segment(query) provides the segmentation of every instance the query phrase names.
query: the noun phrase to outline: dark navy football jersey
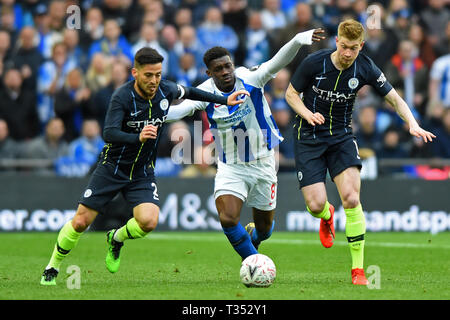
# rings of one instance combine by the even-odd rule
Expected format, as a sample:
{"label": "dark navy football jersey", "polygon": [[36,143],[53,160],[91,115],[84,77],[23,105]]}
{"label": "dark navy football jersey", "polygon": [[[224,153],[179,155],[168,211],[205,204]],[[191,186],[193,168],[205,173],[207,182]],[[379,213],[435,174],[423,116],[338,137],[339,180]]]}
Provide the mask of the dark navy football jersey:
{"label": "dark navy football jersey", "polygon": [[331,57],[332,49],[323,49],[309,55],[303,60],[291,79],[291,83],[295,90],[303,94],[303,101],[306,107],[314,113],[319,112],[325,117],[324,125],[312,126],[298,115],[296,119],[296,127],[299,139],[315,139],[316,137],[337,136],[348,134],[352,134],[352,114],[356,96],[359,89],[365,85],[371,85],[379,95],[384,96],[393,88],[382,72],[369,57],[361,52],[351,66],[344,70],[338,70],[332,62]]}
{"label": "dark navy football jersey", "polygon": [[[103,134],[106,144],[101,152],[100,164],[110,163],[115,166],[115,171],[120,170],[131,178],[141,176],[146,176],[153,173],[157,152],[158,143],[161,135],[168,111],[173,100],[185,98],[210,101],[226,105],[227,98],[204,92],[195,88],[187,88],[168,80],[162,79],[155,95],[151,100],[145,99],[138,94],[134,87],[134,80],[128,82],[120,87],[113,93],[105,119]],[[153,125],[158,127],[157,139],[149,139],[144,143],[140,142],[139,135],[145,125]]]}

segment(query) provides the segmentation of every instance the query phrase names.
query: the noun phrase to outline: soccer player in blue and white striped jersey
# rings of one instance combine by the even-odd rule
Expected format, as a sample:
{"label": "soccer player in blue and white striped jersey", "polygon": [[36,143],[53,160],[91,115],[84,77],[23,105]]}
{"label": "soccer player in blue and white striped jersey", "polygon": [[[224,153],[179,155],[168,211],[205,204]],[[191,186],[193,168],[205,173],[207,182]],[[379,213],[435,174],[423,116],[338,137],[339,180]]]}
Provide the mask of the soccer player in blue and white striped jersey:
{"label": "soccer player in blue and white striped jersey", "polygon": [[[248,69],[244,67],[235,68],[230,54],[224,47],[213,47],[206,52],[203,58],[209,78],[197,88],[220,95],[227,96],[238,90],[247,90],[250,94],[241,105],[231,106],[187,100],[169,110],[166,121],[176,121],[186,116],[193,115],[196,110],[205,110],[215,142],[215,150],[218,157],[218,169],[215,179],[214,196],[222,228],[229,241],[238,254],[244,259],[250,255],[255,254],[261,241],[270,237],[274,227],[274,215],[276,204],[277,176],[275,165],[274,149],[283,139],[271,114],[270,108],[264,96],[264,85],[275,76],[279,71],[293,60],[302,45],[311,45],[313,41],[323,40],[323,29],[316,29],[298,34],[281,48],[274,57],[258,66]],[[252,208],[254,221],[245,228],[240,224],[240,214],[244,203]]]}

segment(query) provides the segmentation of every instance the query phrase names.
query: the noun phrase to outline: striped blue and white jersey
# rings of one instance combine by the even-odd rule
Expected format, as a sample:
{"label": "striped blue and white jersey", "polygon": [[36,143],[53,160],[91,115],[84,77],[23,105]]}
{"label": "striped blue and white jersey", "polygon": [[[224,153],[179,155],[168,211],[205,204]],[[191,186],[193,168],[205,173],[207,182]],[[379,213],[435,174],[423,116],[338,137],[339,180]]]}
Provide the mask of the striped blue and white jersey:
{"label": "striped blue and white jersey", "polygon": [[205,110],[215,142],[216,155],[223,163],[246,163],[267,157],[274,154],[273,150],[283,139],[271,113],[269,105],[264,96],[264,85],[275,76],[269,72],[266,64],[262,64],[259,68],[248,69],[244,67],[240,67],[235,70],[236,81],[234,89],[230,92],[226,93],[220,91],[211,78],[202,83],[198,88],[216,94],[227,96],[238,90],[247,90],[251,96],[246,96],[242,104],[234,106],[221,105],[199,101],[185,100],[180,104],[172,107],[168,114],[168,121],[179,119],[186,115],[192,114],[197,110]]}

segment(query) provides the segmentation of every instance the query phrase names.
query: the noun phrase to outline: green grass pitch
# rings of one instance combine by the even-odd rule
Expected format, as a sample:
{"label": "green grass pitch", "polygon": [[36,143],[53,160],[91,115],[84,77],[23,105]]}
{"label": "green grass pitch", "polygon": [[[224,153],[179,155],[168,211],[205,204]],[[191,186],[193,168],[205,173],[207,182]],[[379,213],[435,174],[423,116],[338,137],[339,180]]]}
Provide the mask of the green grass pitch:
{"label": "green grass pitch", "polygon": [[[103,299],[196,300],[277,300],[370,299],[395,300],[450,299],[450,232],[434,235],[423,233],[370,233],[366,234],[365,267],[376,266],[380,272],[366,275],[372,279],[372,288],[352,285],[350,279],[350,256],[344,233],[338,233],[335,245],[329,249],[322,248],[317,233],[300,233],[274,232],[271,238],[260,246],[260,253],[270,256],[277,266],[277,278],[270,288],[247,288],[240,283],[239,277],[240,259],[221,232],[160,232],[156,230],[144,239],[127,241],[123,248],[119,273],[111,274],[106,270],[104,262],[107,247],[105,233],[86,231],[75,248],[62,264],[56,287],[46,287],[39,284],[41,274],[49,259],[57,234],[53,233],[0,233],[0,300],[28,299],[32,300],[67,299],[92,300]],[[66,272],[71,265],[76,265],[80,271],[80,288],[70,288],[71,274]]]}

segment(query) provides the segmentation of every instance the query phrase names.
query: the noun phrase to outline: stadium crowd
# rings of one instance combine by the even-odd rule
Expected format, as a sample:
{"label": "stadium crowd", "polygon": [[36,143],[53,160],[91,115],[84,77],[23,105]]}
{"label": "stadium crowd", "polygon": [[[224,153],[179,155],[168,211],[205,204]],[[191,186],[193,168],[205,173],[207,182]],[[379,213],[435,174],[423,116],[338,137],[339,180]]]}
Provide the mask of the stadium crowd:
{"label": "stadium crowd", "polygon": [[[271,57],[298,32],[320,27],[327,31],[327,40],[301,49],[297,57],[270,82],[265,90],[275,120],[285,140],[278,150],[280,163],[289,163],[293,158],[292,126],[293,112],[283,97],[295,67],[310,53],[325,47],[334,48],[338,23],[351,16],[363,23],[367,31],[363,50],[383,71],[390,82],[403,97],[423,126],[438,137],[429,145],[409,135],[401,119],[368,86],[359,91],[353,117],[353,128],[363,158],[413,158],[450,159],[450,2],[446,0],[305,0],[83,0],[52,0],[48,1],[26,0],[0,0],[0,165],[2,159],[48,159],[53,165],[46,169],[39,169],[42,173],[69,176],[85,176],[95,162],[103,146],[102,129],[107,108],[113,91],[131,78],[130,72],[135,52],[145,46],[153,47],[164,56],[163,77],[187,86],[196,86],[207,78],[201,55],[209,48],[218,45],[225,47],[233,54],[236,65],[250,67],[260,64]],[[180,141],[195,137],[195,123],[203,123],[201,137],[204,147],[213,141],[208,131],[206,114],[200,113],[168,126],[160,143],[156,172],[157,176],[179,175],[184,177],[215,175],[209,154],[203,150],[193,150],[191,158],[202,159],[199,164],[173,163],[174,146]],[[450,168],[424,165],[381,170],[380,175],[399,171],[413,177],[449,178]],[[66,12],[70,5],[77,5],[78,10]],[[174,132],[186,132],[174,138]]]}

